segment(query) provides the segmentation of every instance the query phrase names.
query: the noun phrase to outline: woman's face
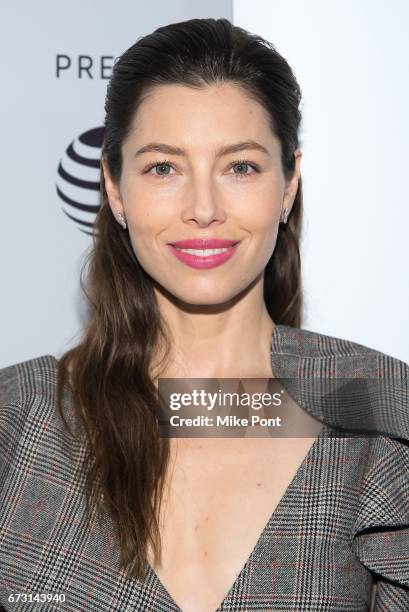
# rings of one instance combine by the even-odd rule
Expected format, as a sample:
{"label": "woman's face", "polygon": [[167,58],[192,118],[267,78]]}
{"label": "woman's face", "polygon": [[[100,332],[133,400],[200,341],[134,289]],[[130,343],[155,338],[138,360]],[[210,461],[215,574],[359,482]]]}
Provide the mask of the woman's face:
{"label": "woman's face", "polygon": [[[265,267],[274,250],[281,212],[286,205],[290,209],[296,193],[299,175],[300,152],[296,151],[296,171],[292,179],[286,183],[281,164],[281,144],[270,128],[268,115],[261,105],[251,99],[236,85],[225,84],[197,90],[181,85],[156,86],[138,108],[130,133],[122,147],[123,167],[119,185],[113,184],[104,162],[105,182],[111,208],[115,216],[121,211],[126,217],[130,238],[135,254],[141,265],[160,287],[182,302],[193,305],[223,304],[237,296],[255,282],[262,280]],[[225,256],[201,257],[202,251],[185,256],[169,244],[188,239],[223,239],[239,243]]]}

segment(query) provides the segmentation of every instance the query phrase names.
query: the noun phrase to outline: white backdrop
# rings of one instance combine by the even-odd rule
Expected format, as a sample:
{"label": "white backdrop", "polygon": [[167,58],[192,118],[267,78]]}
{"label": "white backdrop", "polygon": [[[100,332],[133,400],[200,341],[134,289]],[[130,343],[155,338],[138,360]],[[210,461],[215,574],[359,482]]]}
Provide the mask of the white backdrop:
{"label": "white backdrop", "polygon": [[409,127],[408,100],[409,38],[406,33],[409,20],[409,3],[405,0],[376,1],[372,0],[273,0],[233,0],[233,22],[270,40],[291,65],[303,91],[304,124],[302,134],[302,171],[305,201],[305,219],[301,253],[304,279],[305,303],[303,327],[358,342],[383,351],[409,362],[409,200],[407,184]]}
{"label": "white backdrop", "polygon": [[[59,355],[73,344],[81,332],[84,311],[79,285],[80,264],[91,237],[83,231],[93,214],[73,208],[69,201],[92,207],[96,205],[95,166],[74,163],[66,152],[72,142],[76,153],[87,159],[95,159],[99,148],[86,137],[80,136],[102,125],[105,92],[112,60],[137,39],[160,25],[194,17],[224,16],[273,42],[292,66],[304,92],[302,144],[305,215],[302,249],[305,301],[303,327],[356,341],[409,361],[408,200],[406,185],[406,144],[408,140],[409,120],[406,112],[408,91],[406,80],[409,49],[405,29],[409,14],[406,0],[375,1],[297,0],[233,0],[184,1],[146,3],[125,1],[116,4],[103,0],[86,3],[74,0],[65,5],[45,0],[41,3],[18,0],[3,6],[0,34],[2,81],[1,111],[2,145],[0,149],[2,199],[0,242],[2,298],[0,302],[0,367],[45,354]],[[56,73],[56,55],[67,68]],[[75,184],[66,180],[64,171],[74,177]]]}

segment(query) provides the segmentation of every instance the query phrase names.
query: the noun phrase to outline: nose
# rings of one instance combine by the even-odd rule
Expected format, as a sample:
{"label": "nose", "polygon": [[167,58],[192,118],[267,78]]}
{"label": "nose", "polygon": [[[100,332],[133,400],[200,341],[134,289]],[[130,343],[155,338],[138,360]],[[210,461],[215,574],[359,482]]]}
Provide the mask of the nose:
{"label": "nose", "polygon": [[193,221],[200,227],[205,227],[215,221],[223,221],[225,217],[225,212],[221,202],[221,195],[217,190],[216,186],[210,177],[206,175],[207,176],[193,177],[190,183],[189,188],[185,194],[186,200],[186,204],[183,209],[183,221],[188,222]]}

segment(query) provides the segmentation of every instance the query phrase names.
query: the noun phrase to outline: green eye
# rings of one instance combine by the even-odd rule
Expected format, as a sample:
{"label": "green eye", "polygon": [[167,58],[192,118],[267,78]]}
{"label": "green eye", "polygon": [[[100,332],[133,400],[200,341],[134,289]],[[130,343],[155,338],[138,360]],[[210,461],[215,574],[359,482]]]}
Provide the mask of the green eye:
{"label": "green eye", "polygon": [[[241,169],[239,172],[234,171],[234,174],[239,177],[252,175],[255,172],[259,172],[259,168],[257,165],[246,160],[237,160],[233,162],[232,162],[229,167],[235,169],[233,168],[237,168]],[[245,171],[249,168],[252,168],[254,172],[249,172]]]}
{"label": "green eye", "polygon": [[[154,173],[159,177],[164,177],[169,175],[169,170],[172,166],[173,167],[169,161],[167,160],[163,160],[165,161],[157,161],[149,165],[143,172],[144,174],[148,174],[153,168],[158,169],[158,168],[162,171],[158,172]],[[162,170],[166,170],[163,173]]]}
{"label": "green eye", "polygon": [[159,172],[160,176],[165,175],[169,173],[170,168],[169,164],[162,164],[154,166],[157,169],[164,169],[168,171],[166,172]]}
{"label": "green eye", "polygon": [[[235,168],[247,169],[249,166],[248,164],[244,163],[238,163],[240,164],[235,164]],[[239,172],[239,174],[246,174],[246,172]]]}

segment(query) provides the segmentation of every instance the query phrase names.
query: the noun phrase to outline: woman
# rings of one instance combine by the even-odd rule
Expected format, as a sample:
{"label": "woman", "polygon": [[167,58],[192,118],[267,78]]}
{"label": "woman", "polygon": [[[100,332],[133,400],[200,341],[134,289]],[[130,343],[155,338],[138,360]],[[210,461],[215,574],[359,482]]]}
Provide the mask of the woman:
{"label": "woman", "polygon": [[[300,329],[302,300],[299,249],[302,207],[301,156],[298,137],[301,93],[290,67],[272,45],[222,19],[197,19],[163,27],[137,41],[116,63],[108,89],[101,180],[101,201],[86,288],[90,306],[89,321],[81,341],[58,361],[49,354],[0,371],[2,393],[0,603],[8,610],[21,610],[27,605],[15,594],[45,594],[48,599],[36,599],[38,609],[171,611],[258,610],[352,611],[409,610],[409,434],[407,397],[408,366],[399,360],[357,343]],[[306,411],[323,424],[317,436],[282,438],[165,437],[159,434],[157,401],[159,378],[280,378],[301,415]],[[379,378],[393,383],[394,395],[387,412],[373,408],[370,393],[358,395],[359,422],[365,431],[366,415],[378,436],[331,436],[322,434],[350,425],[351,410],[342,415],[310,393],[313,380],[336,381],[340,379]],[[340,410],[355,396],[353,387],[345,387]]]}

